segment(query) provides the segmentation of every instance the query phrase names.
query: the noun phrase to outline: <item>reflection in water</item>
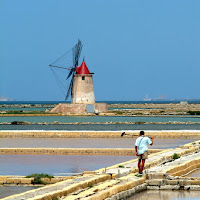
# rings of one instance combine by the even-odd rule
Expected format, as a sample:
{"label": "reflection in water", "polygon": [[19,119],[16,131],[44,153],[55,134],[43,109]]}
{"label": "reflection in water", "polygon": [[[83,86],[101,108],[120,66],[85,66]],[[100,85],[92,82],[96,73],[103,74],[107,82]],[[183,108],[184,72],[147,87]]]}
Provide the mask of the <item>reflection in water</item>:
{"label": "reflection in water", "polygon": [[85,171],[91,171],[106,167],[122,162],[130,160],[136,158],[136,156],[110,156],[100,155],[96,156],[76,155],[21,155],[10,154],[6,155],[0,155],[0,175],[28,175],[34,173],[47,173],[55,175],[67,175],[67,173],[81,173]]}
{"label": "reflection in water", "polygon": [[200,198],[200,191],[180,191],[156,190],[148,190],[134,195],[131,197],[127,199],[129,200],[199,200]]}

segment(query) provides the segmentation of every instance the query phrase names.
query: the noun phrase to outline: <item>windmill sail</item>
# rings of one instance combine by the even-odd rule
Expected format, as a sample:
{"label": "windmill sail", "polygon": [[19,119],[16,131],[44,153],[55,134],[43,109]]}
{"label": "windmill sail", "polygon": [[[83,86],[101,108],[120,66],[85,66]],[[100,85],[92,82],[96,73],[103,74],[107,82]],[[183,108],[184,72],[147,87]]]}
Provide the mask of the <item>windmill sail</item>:
{"label": "windmill sail", "polygon": [[[51,64],[49,66],[51,67],[52,71],[55,71],[55,69],[65,70],[69,70],[68,74],[69,75],[65,76],[65,81],[71,78],[69,85],[65,94],[65,100],[67,100],[72,93],[73,83],[73,78],[77,68],[78,64],[82,49],[83,46],[80,40],[78,38],[78,43],[70,50],[64,54],[64,55],[60,57],[55,61]],[[71,59],[69,59],[71,56],[69,56],[72,52],[72,62],[70,61]],[[65,85],[64,82],[63,84]],[[63,83],[63,80],[62,81]]]}

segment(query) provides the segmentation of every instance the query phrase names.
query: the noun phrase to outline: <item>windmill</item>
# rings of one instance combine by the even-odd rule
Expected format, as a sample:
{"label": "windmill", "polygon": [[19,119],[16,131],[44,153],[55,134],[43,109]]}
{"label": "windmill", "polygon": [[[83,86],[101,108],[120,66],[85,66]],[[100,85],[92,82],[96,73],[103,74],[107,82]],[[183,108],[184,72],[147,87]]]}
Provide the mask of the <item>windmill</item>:
{"label": "windmill", "polygon": [[[66,100],[68,99],[71,94],[72,97],[72,92],[74,80],[74,75],[76,72],[78,65],[78,64],[82,49],[83,46],[80,40],[78,38],[78,43],[72,48],[73,49],[69,51],[52,63],[53,64],[48,65],[52,68],[56,68],[69,70],[68,75],[66,79],[67,81],[71,76],[71,80],[69,86],[67,90],[67,93],[65,99]],[[70,51],[72,51],[72,54],[73,66],[69,68],[61,66],[58,63],[62,60],[67,56]]]}
{"label": "windmill", "polygon": [[[96,114],[100,113],[104,113],[108,112],[108,107],[106,103],[96,103],[95,100],[93,84],[93,73],[90,72],[86,64],[84,59],[79,67],[79,60],[83,46],[80,40],[78,40],[78,43],[69,51],[55,61],[50,65],[51,69],[56,69],[64,71],[64,82],[69,81],[69,85],[67,88],[64,84],[63,87],[65,90],[65,100],[67,100],[71,94],[71,103],[60,103],[54,107],[51,111],[53,113],[76,114],[96,113]],[[72,54],[72,60],[69,56],[70,51]],[[68,64],[67,56],[70,60],[70,64]],[[69,70],[67,75],[66,70]],[[70,66],[72,67],[65,67]]]}

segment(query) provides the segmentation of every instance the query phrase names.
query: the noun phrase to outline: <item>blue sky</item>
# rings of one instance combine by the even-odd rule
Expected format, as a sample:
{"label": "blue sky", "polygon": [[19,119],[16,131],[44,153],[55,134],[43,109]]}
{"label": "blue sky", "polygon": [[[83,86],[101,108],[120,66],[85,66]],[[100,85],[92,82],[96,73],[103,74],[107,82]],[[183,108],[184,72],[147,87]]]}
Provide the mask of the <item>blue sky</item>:
{"label": "blue sky", "polygon": [[66,0],[0,0],[1,47],[0,56],[1,63],[0,84],[0,95],[17,100],[64,100],[64,95],[61,91],[48,65],[75,45],[79,37],[84,45],[82,54],[90,71],[95,73],[93,78],[96,100],[142,100],[146,94],[153,98],[163,95],[168,99],[177,98],[200,98],[200,11],[200,1],[170,0],[166,1],[154,0],[149,1],[129,0],[111,0],[107,1],[77,0],[72,1]]}

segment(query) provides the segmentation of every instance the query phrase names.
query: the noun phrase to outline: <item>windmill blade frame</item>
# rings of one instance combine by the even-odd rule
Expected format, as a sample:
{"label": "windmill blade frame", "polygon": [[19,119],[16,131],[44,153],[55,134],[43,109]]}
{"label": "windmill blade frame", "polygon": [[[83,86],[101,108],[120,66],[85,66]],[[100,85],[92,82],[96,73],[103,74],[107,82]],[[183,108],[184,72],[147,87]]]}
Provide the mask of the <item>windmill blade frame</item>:
{"label": "windmill blade frame", "polygon": [[[53,63],[49,65],[52,68],[56,68],[65,69],[69,70],[69,72],[66,78],[67,81],[70,77],[72,77],[68,88],[67,91],[67,93],[65,99],[66,101],[72,93],[74,77],[74,75],[76,72],[77,67],[79,62],[80,54],[81,56],[82,47],[83,47],[82,43],[79,38],[78,41],[78,43],[70,50],[64,54],[64,55],[60,57],[55,61]],[[72,52],[72,66],[68,68],[64,66],[66,66],[66,64],[60,66],[59,62],[63,61],[71,50]]]}
{"label": "windmill blade frame", "polygon": [[72,68],[69,73],[66,79],[66,80],[69,79],[72,74],[74,74],[74,72],[75,72],[73,68]]}
{"label": "windmill blade frame", "polygon": [[72,93],[73,84],[74,78],[74,76],[73,76],[70,83],[66,96],[65,99],[66,101]]}
{"label": "windmill blade frame", "polygon": [[81,41],[78,39],[78,43],[74,46],[72,52],[73,50],[73,65],[75,69],[76,69],[76,68],[78,65],[78,63],[82,49],[83,46]]}

